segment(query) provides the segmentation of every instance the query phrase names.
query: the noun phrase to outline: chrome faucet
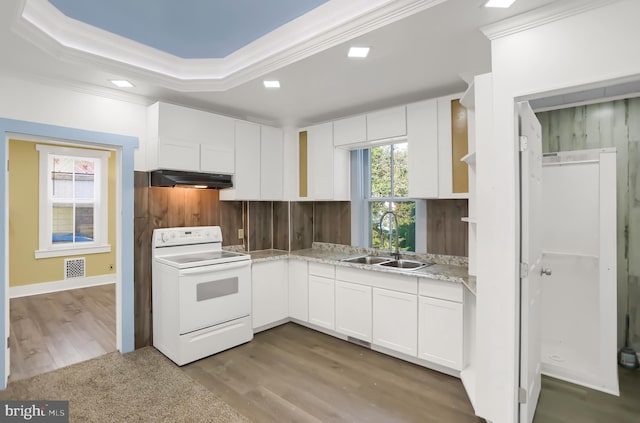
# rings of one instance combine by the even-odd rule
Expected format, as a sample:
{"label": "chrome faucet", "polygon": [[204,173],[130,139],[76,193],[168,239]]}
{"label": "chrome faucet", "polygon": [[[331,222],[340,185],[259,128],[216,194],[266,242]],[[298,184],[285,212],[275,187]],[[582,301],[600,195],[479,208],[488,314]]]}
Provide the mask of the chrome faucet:
{"label": "chrome faucet", "polygon": [[398,232],[398,221],[397,216],[394,212],[389,210],[384,213],[381,218],[379,224],[379,229],[381,241],[381,247],[384,247],[384,240],[382,228],[382,224],[386,216],[389,215],[393,216],[395,224],[395,252],[391,253],[392,249],[391,241],[391,237],[390,235],[389,246],[390,254],[393,254],[394,258],[399,261],[400,257],[399,247]]}

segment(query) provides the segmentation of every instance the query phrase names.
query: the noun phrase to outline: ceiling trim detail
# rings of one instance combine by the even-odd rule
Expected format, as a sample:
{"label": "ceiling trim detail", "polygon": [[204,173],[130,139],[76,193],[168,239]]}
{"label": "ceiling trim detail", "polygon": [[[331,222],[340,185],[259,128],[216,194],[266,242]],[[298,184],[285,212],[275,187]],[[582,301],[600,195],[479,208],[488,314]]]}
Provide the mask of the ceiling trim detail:
{"label": "ceiling trim detail", "polygon": [[46,0],[21,0],[24,5],[12,28],[15,32],[50,54],[63,60],[97,64],[114,72],[125,71],[154,82],[167,88],[185,92],[194,91],[225,91],[364,34],[442,3],[447,0],[331,0],[297,19],[286,24],[224,58],[212,59],[184,59],[94,27],[67,17]]}
{"label": "ceiling trim detail", "polygon": [[480,29],[490,40],[494,40],[541,26],[595,9],[620,0],[565,0],[558,1],[531,11],[504,20],[481,28]]}

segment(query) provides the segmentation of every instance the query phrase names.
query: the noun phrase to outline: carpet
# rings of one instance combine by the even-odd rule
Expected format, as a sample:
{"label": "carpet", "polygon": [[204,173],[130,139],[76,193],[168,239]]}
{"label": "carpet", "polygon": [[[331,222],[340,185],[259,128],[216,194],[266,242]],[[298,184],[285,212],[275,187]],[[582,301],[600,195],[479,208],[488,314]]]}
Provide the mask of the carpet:
{"label": "carpet", "polygon": [[69,400],[69,415],[72,422],[250,422],[246,418],[184,373],[173,363],[152,347],[146,347],[127,354],[112,353],[84,362],[29,378],[9,383],[6,391],[0,391],[0,400]]}

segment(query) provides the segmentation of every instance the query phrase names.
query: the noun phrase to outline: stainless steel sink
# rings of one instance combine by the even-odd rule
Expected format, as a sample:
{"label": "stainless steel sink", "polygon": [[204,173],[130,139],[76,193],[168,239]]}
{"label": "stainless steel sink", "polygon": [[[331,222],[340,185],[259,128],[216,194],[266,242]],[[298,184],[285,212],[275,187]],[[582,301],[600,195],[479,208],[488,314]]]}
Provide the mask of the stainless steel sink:
{"label": "stainless steel sink", "polygon": [[361,256],[359,257],[355,257],[343,259],[342,261],[351,263],[364,264],[372,265],[377,264],[383,264],[392,261],[393,259],[388,257],[370,256]]}
{"label": "stainless steel sink", "polygon": [[399,270],[418,270],[426,267],[432,265],[432,263],[425,263],[417,261],[405,259],[398,260],[393,260],[385,262],[378,264],[381,266],[398,269]]}

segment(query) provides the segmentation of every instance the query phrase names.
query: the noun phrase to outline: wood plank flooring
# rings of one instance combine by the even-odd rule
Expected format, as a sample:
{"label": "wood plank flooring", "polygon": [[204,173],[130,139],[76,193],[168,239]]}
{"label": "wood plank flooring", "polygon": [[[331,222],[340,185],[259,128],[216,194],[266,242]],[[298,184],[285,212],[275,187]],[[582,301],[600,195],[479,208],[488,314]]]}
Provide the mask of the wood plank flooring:
{"label": "wood plank flooring", "polygon": [[256,422],[448,422],[482,422],[474,413],[460,380],[437,372],[396,359],[292,323],[288,323],[256,335],[252,342],[181,367],[184,371],[250,419]]}
{"label": "wood plank flooring", "polygon": [[619,367],[620,398],[618,397],[552,378],[543,376],[542,385],[542,391],[534,419],[534,423],[636,423],[640,422],[640,370],[632,370]]}
{"label": "wood plank flooring", "polygon": [[87,360],[116,350],[115,333],[115,284],[10,299],[10,381],[18,380]]}

